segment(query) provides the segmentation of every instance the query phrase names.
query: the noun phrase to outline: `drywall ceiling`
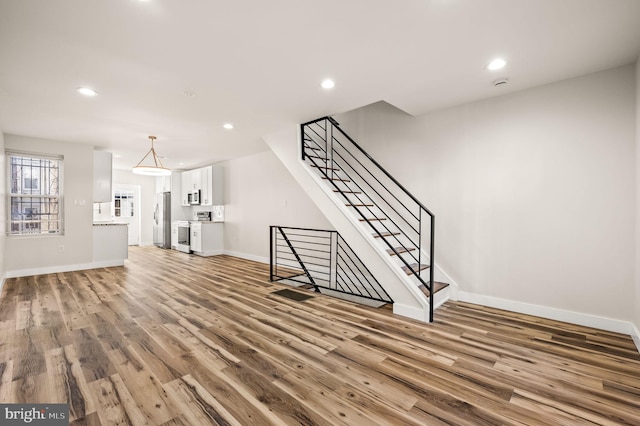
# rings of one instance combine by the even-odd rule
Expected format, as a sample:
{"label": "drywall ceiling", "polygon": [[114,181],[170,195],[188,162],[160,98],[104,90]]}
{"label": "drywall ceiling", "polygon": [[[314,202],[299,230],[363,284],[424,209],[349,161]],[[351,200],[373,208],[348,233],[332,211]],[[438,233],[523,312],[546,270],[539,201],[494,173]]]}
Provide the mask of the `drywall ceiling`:
{"label": "drywall ceiling", "polygon": [[[169,167],[187,169],[268,149],[260,137],[291,124],[353,109],[382,99],[414,115],[635,62],[640,52],[640,0],[326,0],[321,2],[301,0],[272,0],[268,1],[174,0],[1,0],[0,5],[0,129],[7,133],[90,144],[118,155],[114,166],[127,169],[137,162],[148,148],[147,135],[157,135],[156,149]],[[488,72],[484,66],[496,56],[504,56],[510,63],[500,72]],[[74,90],[79,86],[91,86],[100,93],[94,98],[83,97]],[[328,76],[336,81],[335,89],[324,91],[319,83]],[[491,81],[508,76],[509,84],[494,88]],[[230,131],[221,127],[228,121],[236,127]]]}

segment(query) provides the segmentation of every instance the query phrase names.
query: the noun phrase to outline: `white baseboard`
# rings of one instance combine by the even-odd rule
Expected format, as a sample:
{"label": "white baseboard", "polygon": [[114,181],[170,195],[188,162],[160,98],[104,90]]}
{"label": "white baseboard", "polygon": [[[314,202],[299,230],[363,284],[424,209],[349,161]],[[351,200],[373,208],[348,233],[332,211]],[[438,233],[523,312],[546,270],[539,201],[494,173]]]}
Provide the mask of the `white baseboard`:
{"label": "white baseboard", "polygon": [[638,327],[635,324],[631,323],[632,331],[631,336],[639,352],[640,352],[640,331]]}
{"label": "white baseboard", "polygon": [[397,303],[393,303],[393,313],[402,316],[407,317],[419,321],[424,322],[428,322],[428,314],[425,309],[420,308],[401,304]]}
{"label": "white baseboard", "polygon": [[267,264],[271,263],[268,257],[264,257],[251,254],[244,253],[233,251],[227,250],[223,250],[223,254],[235,257],[241,258],[258,262]]}
{"label": "white baseboard", "polygon": [[8,271],[6,273],[6,278],[12,278],[28,276],[49,274],[82,270],[120,266],[124,266],[124,260],[107,260],[105,261],[100,261],[82,264],[62,265],[46,267],[25,269],[20,270]]}
{"label": "white baseboard", "polygon": [[224,251],[225,250],[220,249],[218,250],[214,250],[202,252],[192,252],[192,254],[197,255],[203,257],[207,257],[225,254]]}
{"label": "white baseboard", "polygon": [[[634,332],[637,336],[638,329],[630,322],[603,317],[570,311],[538,305],[531,304],[505,299],[459,291],[458,294],[458,300],[465,302],[477,304],[520,313],[532,315],[555,320],[620,333],[631,335],[633,338]],[[636,340],[636,346],[640,347]]]}

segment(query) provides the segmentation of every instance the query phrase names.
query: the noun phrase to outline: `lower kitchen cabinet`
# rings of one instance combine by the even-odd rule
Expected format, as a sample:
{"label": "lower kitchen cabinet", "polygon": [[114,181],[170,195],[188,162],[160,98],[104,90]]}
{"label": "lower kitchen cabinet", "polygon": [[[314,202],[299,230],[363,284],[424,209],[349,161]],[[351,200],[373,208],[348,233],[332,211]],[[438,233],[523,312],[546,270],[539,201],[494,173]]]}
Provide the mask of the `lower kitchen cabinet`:
{"label": "lower kitchen cabinet", "polygon": [[204,221],[194,221],[190,223],[190,247],[193,254],[204,256],[210,256],[223,254],[223,223]]}

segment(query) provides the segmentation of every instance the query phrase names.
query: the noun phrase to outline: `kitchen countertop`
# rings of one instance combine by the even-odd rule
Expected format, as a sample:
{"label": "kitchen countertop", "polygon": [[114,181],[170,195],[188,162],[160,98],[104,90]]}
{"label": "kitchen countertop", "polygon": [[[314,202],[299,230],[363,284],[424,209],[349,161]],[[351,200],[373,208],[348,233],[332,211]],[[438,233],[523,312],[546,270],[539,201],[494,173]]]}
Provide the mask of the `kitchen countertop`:
{"label": "kitchen countertop", "polygon": [[214,223],[224,223],[220,221],[205,221],[191,220],[188,222],[193,223],[211,224]]}

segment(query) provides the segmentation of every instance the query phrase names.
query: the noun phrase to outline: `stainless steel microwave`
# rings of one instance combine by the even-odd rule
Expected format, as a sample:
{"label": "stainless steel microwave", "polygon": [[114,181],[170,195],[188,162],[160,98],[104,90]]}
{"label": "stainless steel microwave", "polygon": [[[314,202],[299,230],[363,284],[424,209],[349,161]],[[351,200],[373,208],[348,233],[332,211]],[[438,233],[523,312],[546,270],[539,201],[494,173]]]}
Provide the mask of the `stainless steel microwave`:
{"label": "stainless steel microwave", "polygon": [[198,190],[188,194],[188,203],[192,205],[199,205],[200,203],[200,190]]}

